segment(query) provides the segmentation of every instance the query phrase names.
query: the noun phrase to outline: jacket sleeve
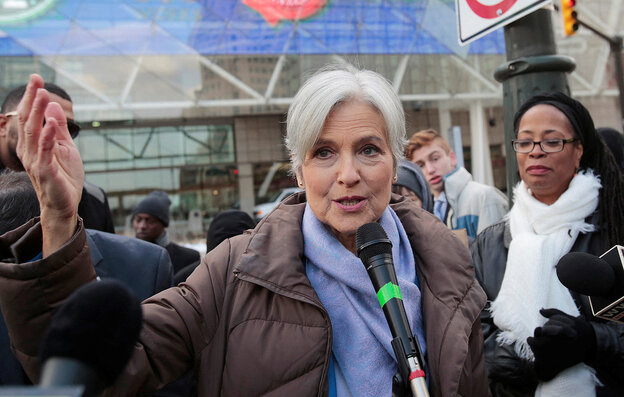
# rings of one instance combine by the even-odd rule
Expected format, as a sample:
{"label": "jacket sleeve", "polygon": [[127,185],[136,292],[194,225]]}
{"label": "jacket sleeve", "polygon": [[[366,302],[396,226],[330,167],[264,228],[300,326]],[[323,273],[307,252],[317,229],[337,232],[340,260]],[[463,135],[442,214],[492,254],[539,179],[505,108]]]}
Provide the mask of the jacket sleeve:
{"label": "jacket sleeve", "polygon": [[501,220],[508,211],[508,204],[506,199],[502,194],[495,190],[487,190],[479,215],[477,231],[477,235],[489,226],[494,224]]}
{"label": "jacket sleeve", "polygon": [[157,263],[156,276],[154,291],[159,292],[164,290],[173,286],[173,267],[168,253],[165,249],[161,249],[159,255]]}
{"label": "jacket sleeve", "polygon": [[210,344],[222,315],[222,309],[227,283],[232,282],[233,276],[229,264],[229,242],[221,245],[211,252],[185,282],[161,292],[143,302],[142,306],[144,319],[141,334],[134,353],[124,371],[113,385],[105,391],[104,396],[131,396],[147,394],[162,387],[179,378],[198,363],[201,351]]}
{"label": "jacket sleeve", "polygon": [[521,359],[512,346],[498,343],[497,338],[500,332],[494,323],[489,308],[491,302],[497,296],[504,273],[506,260],[506,251],[503,240],[504,222],[499,222],[487,229],[476,238],[470,246],[477,280],[486,293],[488,301],[480,316],[484,342],[485,364],[489,380],[490,388],[494,396],[499,396],[531,394],[537,386],[538,381],[535,375],[532,361]]}
{"label": "jacket sleeve", "polygon": [[609,322],[601,323],[592,321],[591,324],[596,334],[596,352],[594,361],[589,363],[593,367],[599,372],[599,376],[609,378],[604,380],[610,383],[615,382],[619,386],[611,385],[607,386],[618,387],[620,391],[622,388],[622,375],[624,372],[624,325],[619,323]]}
{"label": "jacket sleeve", "polygon": [[37,383],[39,376],[39,367],[38,356],[40,341],[56,310],[72,292],[80,286],[95,279],[96,275],[92,263],[81,218],[75,233],[60,249],[43,259],[29,261],[34,257],[33,253],[41,250],[41,224],[35,219],[17,229],[2,236],[0,243],[4,252],[9,246],[16,263],[0,263],[0,306],[4,315],[13,351],[31,380]]}
{"label": "jacket sleeve", "polygon": [[[459,390],[461,395],[472,396],[481,396],[486,397],[491,395],[488,387],[487,374],[484,358],[484,351],[482,331],[479,321],[474,321],[468,341],[469,347],[468,351],[471,352],[468,356],[467,361],[464,365],[464,367],[470,375],[466,378],[470,379],[470,386],[467,388],[461,383],[464,382],[468,383],[465,378],[461,378]],[[481,288],[475,283],[464,299],[475,299],[476,296],[480,296],[480,301],[482,302],[482,295]]]}
{"label": "jacket sleeve", "polygon": [[[219,321],[228,272],[229,244],[223,244],[210,255],[213,259],[209,265],[206,259],[189,279],[178,288],[170,288],[146,300],[142,305],[144,319],[141,334],[132,357],[115,384],[105,391],[104,396],[131,396],[148,393],[165,385],[178,378],[194,365],[202,349],[209,344]],[[28,262],[41,247],[41,225],[32,221],[15,232],[10,232],[0,237],[0,249],[4,257],[13,250],[17,263],[0,262],[0,307],[3,312],[16,356],[33,382],[37,382],[39,377],[38,350],[43,333],[47,328],[55,311],[73,291],[82,285],[95,279],[96,275],[92,263],[81,219],[76,232],[64,246],[44,259]]]}

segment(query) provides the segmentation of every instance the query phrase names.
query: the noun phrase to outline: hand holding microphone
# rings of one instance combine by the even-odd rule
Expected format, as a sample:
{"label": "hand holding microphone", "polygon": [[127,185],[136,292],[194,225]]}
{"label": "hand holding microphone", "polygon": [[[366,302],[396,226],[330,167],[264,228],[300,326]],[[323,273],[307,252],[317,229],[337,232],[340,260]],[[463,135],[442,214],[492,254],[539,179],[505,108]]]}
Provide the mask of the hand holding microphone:
{"label": "hand holding microphone", "polygon": [[527,342],[533,351],[535,358],[534,366],[537,377],[542,381],[548,381],[552,379],[561,371],[581,362],[589,363],[593,360],[596,349],[596,335],[590,323],[581,316],[574,317],[552,307],[551,309],[541,309],[540,313],[549,320],[541,327],[537,327],[534,331],[534,336],[528,338]]}
{"label": "hand holding microphone", "polygon": [[[621,322],[624,315],[624,270],[621,246],[614,246],[600,257],[580,252],[571,252],[563,256],[559,261],[556,268],[558,278],[564,286],[571,290],[589,297],[592,311],[595,317],[617,322]],[[590,322],[582,316],[575,317],[553,308],[539,311],[548,320],[543,326],[535,329],[534,336],[527,339],[535,357],[535,371],[538,378],[543,381],[552,380],[560,371],[582,362],[589,363],[594,360],[596,352],[596,334]]]}

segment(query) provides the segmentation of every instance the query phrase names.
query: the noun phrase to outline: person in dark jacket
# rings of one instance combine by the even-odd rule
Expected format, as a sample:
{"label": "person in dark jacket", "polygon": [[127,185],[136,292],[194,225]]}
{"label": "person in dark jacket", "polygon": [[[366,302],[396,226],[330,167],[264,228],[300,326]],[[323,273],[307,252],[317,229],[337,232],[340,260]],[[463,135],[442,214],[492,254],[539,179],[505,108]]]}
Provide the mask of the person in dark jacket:
{"label": "person in dark jacket", "polygon": [[[0,169],[6,168],[16,171],[23,171],[24,168],[16,153],[17,143],[17,132],[18,124],[16,120],[17,113],[16,109],[25,92],[26,85],[22,85],[10,91],[5,98],[0,109]],[[80,215],[83,219],[86,228],[98,230],[110,233],[115,233],[113,220],[106,194],[103,189],[85,180],[83,186],[81,199],[78,210]],[[80,125],[74,121],[73,104],[70,96],[64,89],[53,83],[46,83],[44,88],[49,91],[51,101],[55,102],[60,104],[66,116],[68,129],[72,138],[76,138],[80,131]]]}
{"label": "person in dark jacket", "polygon": [[175,274],[188,265],[198,262],[200,258],[199,252],[195,250],[181,246],[169,240],[166,228],[169,224],[169,220],[170,214],[169,209],[171,202],[167,194],[163,191],[156,190],[152,192],[138,204],[132,213],[132,224],[135,231],[136,238],[150,242],[159,245],[167,250],[171,259]]}
{"label": "person in dark jacket", "polygon": [[[229,209],[220,212],[214,216],[207,231],[206,250],[207,253],[211,251],[226,239],[233,237],[242,233],[246,230],[255,228],[256,222],[246,212],[235,209]],[[174,275],[174,284],[178,284],[186,279],[200,263],[199,260],[184,267]]]}
{"label": "person in dark jacket", "polygon": [[487,294],[489,305],[482,313],[486,360],[493,396],[624,396],[624,326],[593,317],[587,297],[565,288],[556,277],[555,265],[564,254],[574,251],[600,255],[614,245],[624,242],[624,181],[612,156],[597,135],[591,116],[582,104],[562,93],[547,93],[535,96],[520,107],[514,118],[515,139],[511,142],[516,153],[521,181],[514,189],[514,205],[506,219],[485,229],[471,245],[477,278]]}
{"label": "person in dark jacket", "polygon": [[[391,395],[398,364],[391,342],[393,338],[377,294],[357,253],[356,234],[363,224],[378,223],[390,241],[397,281],[387,299],[397,298],[398,286],[414,336],[420,343],[431,397],[488,396],[479,314],[485,305],[485,296],[474,277],[469,251],[442,223],[411,201],[391,193],[391,186],[405,146],[405,119],[401,102],[391,84],[379,74],[346,65],[321,70],[301,87],[289,109],[286,123],[288,148],[292,154],[292,169],[303,191],[289,197],[249,232],[226,240],[209,253],[186,281],[143,302],[143,328],[130,360],[115,383],[102,394],[106,396],[130,396],[147,394],[192,369],[197,373],[199,396],[303,395],[308,396],[366,396]],[[84,232],[76,210],[81,177],[75,166],[81,161],[63,125],[63,114],[54,103],[49,104],[39,76],[34,75],[20,107],[21,120],[27,120],[19,134],[25,150],[19,152],[35,184],[42,209],[42,221],[33,220],[0,237],[0,253],[13,256],[17,263],[0,262],[0,306],[6,316],[14,348],[30,377],[38,378],[38,363],[31,358],[41,339],[41,328],[47,324],[61,301],[79,286],[95,278],[85,247]],[[44,258],[28,263],[19,260],[40,242]],[[46,128],[38,122],[45,112]],[[423,372],[412,373],[422,382]],[[59,271],[68,278],[60,280]]]}
{"label": "person in dark jacket", "polygon": [[[171,262],[165,249],[136,239],[95,230],[87,229],[86,233],[91,259],[97,276],[102,279],[112,278],[120,281],[126,285],[138,299],[142,301],[159,292],[172,286],[173,275]],[[6,170],[0,172],[0,235],[14,229],[34,217],[39,216],[39,203],[34,189],[26,173]],[[8,334],[3,317],[0,312],[0,385],[28,385],[30,382],[10,349]]]}

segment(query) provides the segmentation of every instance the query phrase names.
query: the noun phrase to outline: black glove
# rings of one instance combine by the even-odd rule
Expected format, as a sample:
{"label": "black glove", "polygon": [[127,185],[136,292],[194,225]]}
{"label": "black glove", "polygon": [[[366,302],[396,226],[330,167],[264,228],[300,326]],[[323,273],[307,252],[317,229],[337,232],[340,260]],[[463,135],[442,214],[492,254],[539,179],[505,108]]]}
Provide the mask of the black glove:
{"label": "black glove", "polygon": [[582,317],[573,317],[557,309],[541,309],[540,313],[549,320],[541,327],[537,327],[534,331],[534,336],[527,339],[535,357],[535,371],[538,378],[542,381],[548,381],[552,379],[561,371],[581,362],[589,362],[594,359],[596,348],[596,337],[594,329],[589,322]]}

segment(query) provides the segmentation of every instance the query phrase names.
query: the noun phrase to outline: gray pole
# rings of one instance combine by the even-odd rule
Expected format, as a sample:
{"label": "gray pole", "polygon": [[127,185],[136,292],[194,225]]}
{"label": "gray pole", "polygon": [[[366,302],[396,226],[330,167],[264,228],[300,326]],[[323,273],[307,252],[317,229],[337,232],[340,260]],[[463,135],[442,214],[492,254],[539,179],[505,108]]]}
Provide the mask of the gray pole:
{"label": "gray pole", "polygon": [[557,91],[570,93],[566,74],[574,70],[576,64],[572,58],[564,56],[556,55],[556,48],[550,10],[542,8],[504,27],[507,62],[496,68],[494,75],[496,80],[503,83],[503,98],[507,187],[507,194],[511,201],[513,188],[519,180],[517,163],[515,153],[511,146],[511,141],[514,137],[513,126],[513,116],[520,105],[536,93],[547,91]]}
{"label": "gray pole", "polygon": [[618,35],[611,37],[583,21],[578,20],[579,25],[587,28],[609,43],[611,52],[614,56],[615,76],[619,92],[620,118],[622,128],[624,128],[624,69],[622,64],[622,60],[623,38]]}
{"label": "gray pole", "polygon": [[612,52],[614,56],[616,79],[618,87],[619,93],[620,110],[621,124],[624,132],[624,68],[622,63],[622,59],[623,39],[621,36],[616,36],[612,38],[613,42],[610,43]]}

